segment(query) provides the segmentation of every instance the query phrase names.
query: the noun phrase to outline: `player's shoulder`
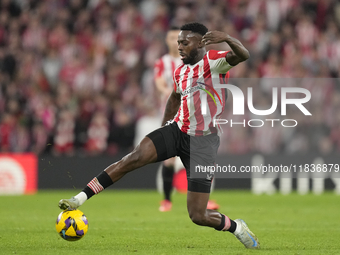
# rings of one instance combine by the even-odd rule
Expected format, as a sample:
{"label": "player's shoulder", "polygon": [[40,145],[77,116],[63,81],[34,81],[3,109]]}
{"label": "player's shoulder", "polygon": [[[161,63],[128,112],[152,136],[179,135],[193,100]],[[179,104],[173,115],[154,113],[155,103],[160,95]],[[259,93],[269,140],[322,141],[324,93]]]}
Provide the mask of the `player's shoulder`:
{"label": "player's shoulder", "polygon": [[211,60],[216,60],[221,58],[225,58],[228,52],[229,51],[213,50],[209,50],[207,53],[208,58]]}
{"label": "player's shoulder", "polygon": [[176,67],[174,71],[175,76],[176,75],[179,75],[180,70],[186,65],[183,63],[182,63],[177,66]]}
{"label": "player's shoulder", "polygon": [[154,68],[158,68],[163,69],[161,68],[165,65],[164,64],[162,57],[158,59],[154,62]]}
{"label": "player's shoulder", "polygon": [[160,65],[162,63],[162,59],[161,58],[157,58],[159,59],[156,59],[155,63],[154,61],[155,65]]}
{"label": "player's shoulder", "polygon": [[155,61],[155,65],[158,66],[162,66],[166,64],[164,63],[169,63],[173,61],[171,55],[167,54],[165,54],[159,58]]}
{"label": "player's shoulder", "polygon": [[168,61],[172,61],[172,58],[170,54],[166,53],[167,54],[162,55],[159,60],[163,61],[164,62]]}

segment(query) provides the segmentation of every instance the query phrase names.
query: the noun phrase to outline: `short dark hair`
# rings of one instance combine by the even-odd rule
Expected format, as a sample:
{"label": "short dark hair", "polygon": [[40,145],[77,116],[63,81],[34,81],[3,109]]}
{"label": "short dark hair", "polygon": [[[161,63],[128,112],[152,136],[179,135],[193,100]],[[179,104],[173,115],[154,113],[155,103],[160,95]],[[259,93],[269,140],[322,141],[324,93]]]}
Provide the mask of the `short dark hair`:
{"label": "short dark hair", "polygon": [[188,23],[182,26],[181,26],[180,30],[187,31],[189,31],[200,34],[200,35],[204,36],[208,31],[207,27],[200,23],[195,22],[193,23]]}

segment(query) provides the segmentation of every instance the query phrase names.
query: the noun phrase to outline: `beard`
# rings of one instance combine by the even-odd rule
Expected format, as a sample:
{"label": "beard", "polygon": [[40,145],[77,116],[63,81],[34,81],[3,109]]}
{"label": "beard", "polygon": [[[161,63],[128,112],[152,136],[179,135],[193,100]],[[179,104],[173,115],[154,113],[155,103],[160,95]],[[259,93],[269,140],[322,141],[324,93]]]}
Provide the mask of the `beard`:
{"label": "beard", "polygon": [[192,49],[189,54],[186,58],[182,60],[184,64],[188,64],[192,63],[198,54],[198,49]]}

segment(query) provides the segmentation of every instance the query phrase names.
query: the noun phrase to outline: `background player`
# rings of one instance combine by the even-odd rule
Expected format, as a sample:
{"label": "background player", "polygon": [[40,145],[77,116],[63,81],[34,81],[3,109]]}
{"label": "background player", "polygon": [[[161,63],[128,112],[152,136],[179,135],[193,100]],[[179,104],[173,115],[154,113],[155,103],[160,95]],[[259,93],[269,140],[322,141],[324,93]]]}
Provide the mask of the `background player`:
{"label": "background player", "polygon": [[[205,166],[214,165],[220,141],[218,136],[219,130],[211,125],[216,118],[223,112],[225,101],[225,91],[220,88],[214,89],[214,78],[226,73],[234,66],[249,58],[249,51],[236,39],[224,32],[214,31],[209,32],[204,25],[197,23],[190,23],[181,27],[181,31],[178,36],[178,48],[183,64],[175,70],[175,79],[176,85],[168,100],[163,120],[164,126],[147,135],[134,150],[119,161],[109,166],[95,178],[90,181],[83,191],[70,199],[63,199],[58,202],[61,209],[72,208],[77,208],[94,195],[100,192],[120,179],[127,173],[150,163],[163,161],[176,155],[180,156],[187,172],[188,187],[187,198],[187,207],[190,219],[197,225],[208,226],[220,231],[227,231],[233,233],[243,244],[246,248],[259,249],[260,245],[256,236],[250,231],[245,222],[239,219],[234,221],[225,215],[213,210],[207,209],[211,185],[211,178],[195,178],[191,176],[191,169],[198,165]],[[205,45],[218,43],[227,42],[232,51],[212,51],[206,52]],[[203,96],[208,98],[208,114],[203,117],[200,107],[200,100]],[[222,99],[222,104],[211,103],[212,99],[208,97],[207,89],[213,92],[215,96]],[[194,87],[198,86],[196,81],[203,81],[207,85],[205,90],[196,90],[193,94]]]}
{"label": "background player", "polygon": [[[177,47],[177,40],[180,29],[177,27],[171,27],[166,36],[166,44],[168,48],[168,53],[164,55],[156,61],[154,68],[154,78],[156,87],[160,94],[160,114],[163,114],[164,112],[167,99],[170,95],[173,89],[173,74],[177,66],[178,66],[182,63]],[[159,210],[163,212],[166,211],[170,211],[172,206],[171,199],[172,186],[174,173],[174,166],[176,157],[164,160],[162,168],[162,175],[164,198],[160,204]]]}
{"label": "background player", "polygon": [[[168,48],[168,53],[164,55],[156,61],[154,68],[154,79],[156,87],[160,94],[160,114],[163,115],[168,97],[169,97],[172,91],[174,86],[173,75],[175,70],[182,62],[179,53],[177,43],[178,35],[180,31],[179,27],[172,26],[168,31],[166,37],[166,44]],[[176,157],[164,160],[162,168],[162,175],[164,198],[160,204],[159,210],[163,212],[171,210],[172,206],[171,198],[171,194],[173,186],[173,182],[175,163]],[[215,201],[209,200],[208,202],[207,209],[216,210],[220,207]]]}

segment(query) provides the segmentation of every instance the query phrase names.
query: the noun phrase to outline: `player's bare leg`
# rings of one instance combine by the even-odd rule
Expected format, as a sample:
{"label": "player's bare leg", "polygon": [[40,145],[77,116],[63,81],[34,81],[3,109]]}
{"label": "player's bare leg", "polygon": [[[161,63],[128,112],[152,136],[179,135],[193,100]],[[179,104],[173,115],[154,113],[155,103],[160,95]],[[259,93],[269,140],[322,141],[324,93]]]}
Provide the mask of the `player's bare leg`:
{"label": "player's bare leg", "polygon": [[196,224],[202,226],[207,226],[212,227],[220,231],[228,231],[234,234],[239,241],[247,248],[254,249],[260,249],[260,244],[257,238],[249,229],[246,224],[243,220],[238,219],[234,221],[230,219],[225,215],[213,210],[206,209],[209,198],[210,193],[206,193],[194,192],[188,191],[187,196],[187,207],[190,219]]}
{"label": "player's bare leg", "polygon": [[218,227],[221,223],[222,217],[221,213],[218,212],[213,210],[207,209],[207,205],[209,198],[210,193],[205,193],[188,191],[187,194],[187,207],[190,219],[197,225],[213,227],[214,228]]}
{"label": "player's bare leg", "polygon": [[127,173],[150,163],[156,162],[157,158],[157,154],[156,149],[153,143],[149,137],[145,137],[135,149],[130,153],[117,162],[109,166],[101,173],[90,182],[84,190],[74,197],[70,199],[63,199],[59,201],[59,207],[64,210],[68,208],[77,208],[84,203],[84,202],[95,194],[97,194],[123,177]]}
{"label": "player's bare leg", "polygon": [[157,158],[157,154],[156,149],[151,139],[146,136],[135,149],[130,153],[124,157],[119,161],[111,165],[104,170],[110,177],[113,182],[115,182],[122,178],[127,173],[150,163],[156,162]]}

